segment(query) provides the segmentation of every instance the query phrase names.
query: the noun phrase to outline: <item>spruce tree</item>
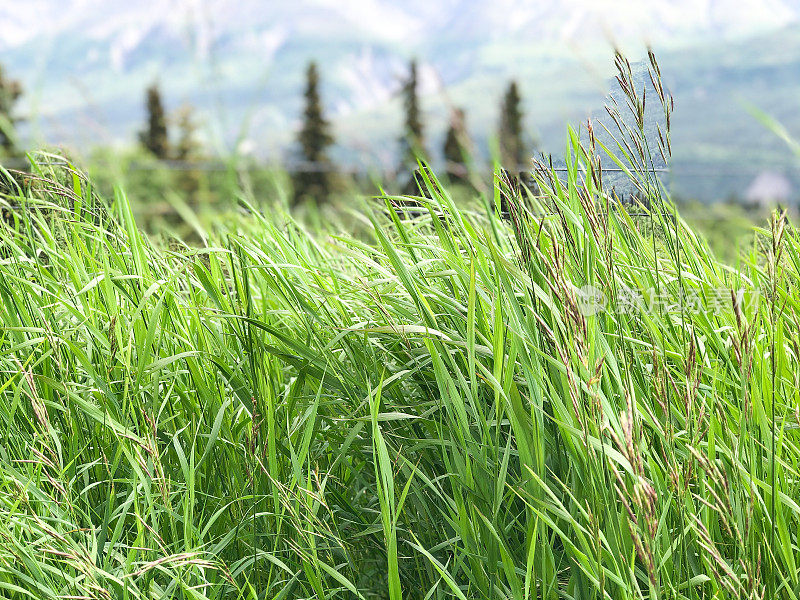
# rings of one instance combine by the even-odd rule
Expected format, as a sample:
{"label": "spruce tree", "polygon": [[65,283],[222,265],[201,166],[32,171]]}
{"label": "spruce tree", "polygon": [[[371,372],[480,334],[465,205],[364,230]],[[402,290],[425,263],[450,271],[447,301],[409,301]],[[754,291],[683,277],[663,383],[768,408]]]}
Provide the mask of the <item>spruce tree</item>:
{"label": "spruce tree", "polygon": [[412,60],[409,67],[409,75],[402,89],[405,114],[405,128],[404,135],[401,141],[404,147],[404,158],[408,164],[415,164],[418,157],[422,157],[425,153],[424,144],[424,135],[418,91],[418,70],[416,60]]}
{"label": "spruce tree", "polygon": [[189,161],[196,158],[199,151],[199,145],[196,139],[196,135],[197,127],[194,121],[194,110],[191,105],[185,104],[177,111],[177,125],[179,136],[175,149],[175,159],[181,161]]}
{"label": "spruce tree", "polygon": [[404,194],[414,194],[418,193],[417,184],[412,172],[417,168],[417,159],[426,157],[422,118],[418,92],[418,75],[417,60],[411,60],[409,67],[409,75],[402,88],[402,92],[405,116],[404,134],[401,140],[402,155],[401,172],[411,170],[412,174],[405,187]]}
{"label": "spruce tree", "polygon": [[197,127],[194,120],[194,108],[187,103],[179,109],[177,115],[178,141],[175,147],[174,154],[175,159],[183,163],[178,179],[178,185],[189,200],[194,200],[199,189],[200,179],[200,174],[198,170],[192,167],[191,163],[199,158],[200,146],[196,138]]}
{"label": "spruce tree", "polygon": [[15,105],[22,94],[22,87],[19,81],[7,77],[3,68],[0,64],[0,153],[7,155],[13,155],[17,153],[14,134],[15,126],[19,120],[14,113],[14,109]]}
{"label": "spruce tree", "polygon": [[508,86],[504,96],[501,109],[499,135],[501,160],[504,167],[516,174],[520,166],[524,165],[526,160],[526,151],[523,140],[523,115],[521,107],[521,99],[516,81],[512,81]]}
{"label": "spruce tree", "polygon": [[158,86],[155,82],[146,90],[146,105],[147,121],[144,129],[140,134],[140,140],[143,146],[158,159],[163,160],[169,158],[169,147],[166,118],[160,91]]}
{"label": "spruce tree", "polygon": [[308,65],[306,76],[305,105],[303,115],[303,124],[298,136],[298,140],[304,165],[295,174],[294,180],[295,202],[307,198],[319,202],[326,200],[331,190],[332,174],[332,165],[327,155],[327,149],[335,142],[330,130],[330,125],[324,116],[319,89],[319,75],[316,63],[312,61]]}
{"label": "spruce tree", "polygon": [[448,129],[446,135],[443,149],[443,153],[446,163],[447,172],[451,180],[455,182],[465,183],[467,180],[467,165],[469,161],[470,149],[470,145],[466,128],[464,109],[456,108],[452,112]]}

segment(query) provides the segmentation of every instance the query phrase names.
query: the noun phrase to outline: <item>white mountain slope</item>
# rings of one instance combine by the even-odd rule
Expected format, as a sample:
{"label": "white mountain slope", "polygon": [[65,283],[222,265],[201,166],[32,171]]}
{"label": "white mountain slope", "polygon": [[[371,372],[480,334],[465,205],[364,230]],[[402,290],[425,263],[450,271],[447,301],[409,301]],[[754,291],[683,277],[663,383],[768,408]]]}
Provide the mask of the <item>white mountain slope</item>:
{"label": "white mountain slope", "polygon": [[30,0],[23,2],[5,0],[0,6],[0,50],[6,50],[49,37],[67,34],[130,48],[152,31],[157,30],[179,36],[196,29],[206,45],[225,35],[279,26],[296,34],[371,39],[402,43],[426,43],[441,35],[473,40],[517,36],[542,40],[583,40],[587,34],[658,38],[702,34],[726,35],[751,32],[760,28],[778,27],[800,18],[800,4],[794,0],[502,0],[403,0],[305,0],[298,2],[251,0]]}

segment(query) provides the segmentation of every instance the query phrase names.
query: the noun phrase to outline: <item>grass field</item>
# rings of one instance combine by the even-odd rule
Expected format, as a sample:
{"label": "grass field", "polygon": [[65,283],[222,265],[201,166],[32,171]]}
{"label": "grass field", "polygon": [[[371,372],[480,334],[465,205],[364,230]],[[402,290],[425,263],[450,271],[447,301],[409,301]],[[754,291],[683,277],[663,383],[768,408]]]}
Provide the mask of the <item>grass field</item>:
{"label": "grass field", "polygon": [[[725,266],[674,212],[658,183],[630,172],[650,201],[649,215],[632,217],[605,196],[594,150],[573,136],[564,179],[539,170],[537,195],[511,199],[509,220],[498,215],[503,180],[481,210],[463,210],[433,178],[420,216],[400,219],[390,199],[352,212],[368,233],[358,238],[305,227],[279,208],[233,214],[206,229],[200,245],[146,238],[137,228],[124,192],[108,203],[95,198],[88,180],[72,172],[48,168],[8,201],[20,205],[0,227],[0,293],[0,596],[11,598],[243,598],[462,598],[797,598],[800,594],[800,408],[799,288],[800,244],[796,229],[777,213],[735,267]],[[580,291],[589,285],[603,294],[607,309],[598,313]],[[643,302],[626,302],[632,290],[642,290]]]}

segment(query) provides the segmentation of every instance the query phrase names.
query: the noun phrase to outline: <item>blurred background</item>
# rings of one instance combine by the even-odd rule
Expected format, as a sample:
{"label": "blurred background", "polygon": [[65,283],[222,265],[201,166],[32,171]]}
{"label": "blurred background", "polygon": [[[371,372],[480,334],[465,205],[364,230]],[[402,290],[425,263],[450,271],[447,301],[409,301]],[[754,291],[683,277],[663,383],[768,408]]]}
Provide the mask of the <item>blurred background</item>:
{"label": "blurred background", "polygon": [[652,46],[675,104],[672,126],[672,157],[664,180],[689,217],[711,222],[727,241],[752,220],[749,215],[773,204],[794,205],[800,193],[798,158],[784,138],[800,132],[800,3],[795,0],[441,0],[300,0],[296,2],[244,0],[1,0],[0,9],[0,137],[7,166],[32,149],[49,148],[91,170],[102,188],[120,180],[153,222],[170,222],[172,212],[223,201],[232,178],[256,197],[282,196],[288,203],[340,201],[351,193],[375,194],[379,184],[392,192],[413,191],[413,156],[425,156],[436,172],[476,189],[494,161],[523,170],[534,152],[562,156],[568,128],[602,116],[605,97],[614,91],[613,46],[621,48],[635,66]]}

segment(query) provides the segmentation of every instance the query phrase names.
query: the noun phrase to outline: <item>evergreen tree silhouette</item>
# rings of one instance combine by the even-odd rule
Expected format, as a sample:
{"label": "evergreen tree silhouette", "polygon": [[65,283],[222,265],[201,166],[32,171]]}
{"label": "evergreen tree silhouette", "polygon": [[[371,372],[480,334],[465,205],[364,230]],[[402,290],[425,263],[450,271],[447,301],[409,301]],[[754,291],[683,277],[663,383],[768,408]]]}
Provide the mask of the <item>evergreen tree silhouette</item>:
{"label": "evergreen tree silhouette", "polygon": [[147,121],[144,129],[139,135],[142,145],[157,158],[161,160],[166,160],[169,156],[169,145],[166,118],[158,84],[154,83],[146,90],[146,107]]}
{"label": "evergreen tree silhouette", "polygon": [[330,130],[330,125],[324,116],[319,90],[319,75],[316,63],[312,61],[308,65],[306,75],[305,105],[303,115],[303,125],[298,136],[298,140],[304,164],[295,174],[294,181],[295,203],[305,198],[320,202],[327,200],[331,189],[333,166],[327,155],[327,149],[335,142]]}
{"label": "evergreen tree silhouette", "polygon": [[514,173],[518,172],[520,167],[526,163],[526,151],[523,140],[523,115],[521,107],[521,98],[516,81],[512,81],[508,86],[503,98],[500,117],[500,124],[499,133],[501,161],[503,166]]}
{"label": "evergreen tree silhouette", "polygon": [[418,69],[416,60],[411,60],[409,67],[409,75],[402,88],[402,92],[405,115],[404,134],[401,140],[402,155],[401,172],[412,171],[404,190],[405,194],[418,194],[418,187],[413,172],[417,167],[417,159],[426,157],[422,118],[418,92]]}
{"label": "evergreen tree silhouette", "polygon": [[174,159],[183,163],[178,178],[178,185],[189,200],[194,200],[199,190],[200,182],[200,172],[192,166],[192,162],[198,160],[201,150],[200,145],[196,138],[197,128],[194,118],[194,110],[191,105],[186,104],[178,110],[177,116],[178,140],[174,150]]}
{"label": "evergreen tree silhouette", "polygon": [[470,154],[470,144],[466,128],[464,109],[456,108],[452,112],[448,129],[445,138],[443,150],[447,171],[452,182],[467,183],[468,165]]}
{"label": "evergreen tree silhouette", "polygon": [[15,105],[22,94],[22,87],[20,82],[11,78],[6,76],[4,68],[0,64],[0,153],[11,156],[15,155],[18,151],[15,138],[15,125],[21,120],[15,116],[14,111]]}

